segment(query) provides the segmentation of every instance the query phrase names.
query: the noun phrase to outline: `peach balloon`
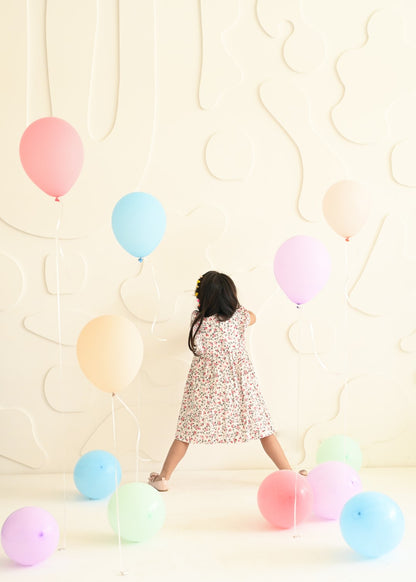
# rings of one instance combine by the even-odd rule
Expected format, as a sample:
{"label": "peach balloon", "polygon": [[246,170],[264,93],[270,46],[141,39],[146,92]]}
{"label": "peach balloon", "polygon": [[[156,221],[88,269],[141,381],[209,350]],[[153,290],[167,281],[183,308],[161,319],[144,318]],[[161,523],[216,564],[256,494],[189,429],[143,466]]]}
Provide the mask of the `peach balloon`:
{"label": "peach balloon", "polygon": [[326,220],[336,233],[340,235],[348,241],[350,237],[356,234],[362,228],[368,217],[370,210],[370,197],[368,192],[363,185],[353,181],[345,180],[336,183],[331,186],[326,193],[323,199],[323,213]]}
{"label": "peach balloon", "polygon": [[135,325],[125,317],[114,315],[103,315],[92,320],[82,329],[77,342],[77,356],[80,367],[84,374],[96,387],[105,392],[116,393],[127,387],[133,380],[139,371],[143,357],[143,344],[141,336]]}

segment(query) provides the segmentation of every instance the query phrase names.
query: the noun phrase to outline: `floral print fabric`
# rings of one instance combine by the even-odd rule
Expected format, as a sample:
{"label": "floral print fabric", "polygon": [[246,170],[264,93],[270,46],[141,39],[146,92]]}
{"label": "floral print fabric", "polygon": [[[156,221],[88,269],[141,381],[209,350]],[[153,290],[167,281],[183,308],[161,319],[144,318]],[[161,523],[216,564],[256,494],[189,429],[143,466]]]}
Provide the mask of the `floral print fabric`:
{"label": "floral print fabric", "polygon": [[[274,433],[270,416],[261,393],[253,366],[246,349],[244,334],[250,320],[250,314],[244,307],[240,307],[228,321],[219,321],[215,315],[204,319],[196,337],[196,347],[199,355],[193,357],[186,383],[178,420],[175,438],[188,443],[233,443],[262,438]],[[192,318],[193,322],[198,312],[194,312]]]}

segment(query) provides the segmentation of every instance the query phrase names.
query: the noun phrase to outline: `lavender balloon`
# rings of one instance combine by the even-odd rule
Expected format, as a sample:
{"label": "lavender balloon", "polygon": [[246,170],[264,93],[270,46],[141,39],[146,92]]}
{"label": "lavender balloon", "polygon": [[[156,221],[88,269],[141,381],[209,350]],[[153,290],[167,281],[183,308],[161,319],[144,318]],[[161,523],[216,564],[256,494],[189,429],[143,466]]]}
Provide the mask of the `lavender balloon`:
{"label": "lavender balloon", "polygon": [[356,471],[348,464],[337,461],[329,461],[320,464],[310,471],[307,478],[312,489],[314,502],[314,513],[318,516],[327,519],[334,520],[338,519],[346,502],[351,498],[362,491],[362,486],[361,481]]}
{"label": "lavender balloon", "polygon": [[310,236],[299,235],[286,240],[277,251],[274,260],[274,272],[277,282],[291,301],[299,306],[311,300],[325,285],[329,278],[331,267],[330,255],[322,242]]}
{"label": "lavender balloon", "polygon": [[4,523],[1,532],[1,540],[3,548],[8,557],[17,563],[26,566],[32,566],[46,559],[56,550],[59,540],[59,528],[57,523],[52,515],[43,509],[36,507],[24,507],[11,513]]}

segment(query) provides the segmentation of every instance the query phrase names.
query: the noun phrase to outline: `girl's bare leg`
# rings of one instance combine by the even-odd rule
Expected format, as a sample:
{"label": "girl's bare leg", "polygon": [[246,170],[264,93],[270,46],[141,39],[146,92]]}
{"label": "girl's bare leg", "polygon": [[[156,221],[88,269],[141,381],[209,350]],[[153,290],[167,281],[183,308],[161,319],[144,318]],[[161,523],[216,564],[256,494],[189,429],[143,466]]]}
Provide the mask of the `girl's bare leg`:
{"label": "girl's bare leg", "polygon": [[286,469],[291,470],[291,467],[287,458],[279,442],[274,434],[260,439],[262,445],[266,453],[272,460],[278,469]]}
{"label": "girl's bare leg", "polygon": [[155,480],[164,479],[169,480],[173,472],[186,453],[189,445],[188,443],[175,439],[172,444],[169,450],[161,471]]}

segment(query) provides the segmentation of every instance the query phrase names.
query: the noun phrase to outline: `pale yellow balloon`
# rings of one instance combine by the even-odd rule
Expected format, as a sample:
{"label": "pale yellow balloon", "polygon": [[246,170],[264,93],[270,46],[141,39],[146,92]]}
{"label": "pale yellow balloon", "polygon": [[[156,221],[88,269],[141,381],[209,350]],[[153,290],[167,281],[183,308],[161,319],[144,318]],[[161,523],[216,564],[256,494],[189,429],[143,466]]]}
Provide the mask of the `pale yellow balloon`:
{"label": "pale yellow balloon", "polygon": [[346,180],[335,183],[331,186],[326,193],[323,199],[323,213],[326,220],[333,230],[347,240],[352,236],[359,232],[365,223],[370,213],[370,196],[366,188],[361,184],[354,181]]}
{"label": "pale yellow balloon", "polygon": [[125,317],[116,315],[103,315],[92,320],[82,329],[77,342],[77,355],[80,368],[88,379],[98,388],[105,392],[116,393],[125,388],[131,383],[139,371],[143,357],[143,343],[140,333],[134,324]]}

